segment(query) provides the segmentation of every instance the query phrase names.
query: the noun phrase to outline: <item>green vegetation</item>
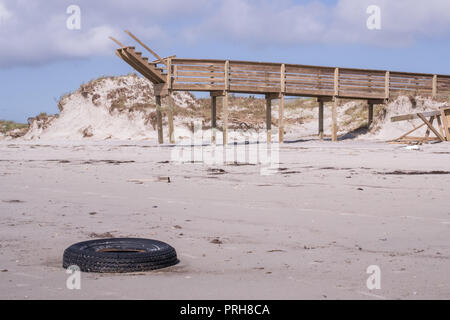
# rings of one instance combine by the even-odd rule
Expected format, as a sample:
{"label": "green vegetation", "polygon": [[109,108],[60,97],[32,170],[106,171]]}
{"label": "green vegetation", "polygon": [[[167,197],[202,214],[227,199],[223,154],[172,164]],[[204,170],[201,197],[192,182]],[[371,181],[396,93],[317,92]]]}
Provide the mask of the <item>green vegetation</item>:
{"label": "green vegetation", "polygon": [[29,125],[28,124],[18,123],[11,121],[0,120],[0,132],[4,134],[16,129],[28,129]]}

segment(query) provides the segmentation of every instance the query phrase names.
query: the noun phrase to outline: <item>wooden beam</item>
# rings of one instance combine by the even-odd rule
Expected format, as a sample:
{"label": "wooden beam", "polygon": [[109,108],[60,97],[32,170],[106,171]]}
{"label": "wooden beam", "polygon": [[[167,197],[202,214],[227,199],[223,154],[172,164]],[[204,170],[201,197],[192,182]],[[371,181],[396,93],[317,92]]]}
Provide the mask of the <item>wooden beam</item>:
{"label": "wooden beam", "polygon": [[161,103],[161,96],[155,96],[156,108],[157,124],[158,138],[158,142],[159,144],[163,144],[164,143],[163,132],[162,120]]}
{"label": "wooden beam", "polygon": [[266,123],[267,139],[267,143],[271,144],[271,116],[272,106],[271,104],[272,100],[270,96],[271,95],[266,95]]}
{"label": "wooden beam", "polygon": [[166,65],[166,63],[157,53],[152,50],[137,38],[137,37],[127,30],[125,30],[125,34],[126,33],[136,41],[143,47],[152,54],[155,58],[159,60],[164,64]]}
{"label": "wooden beam", "polygon": [[335,96],[332,106],[332,141],[335,142],[338,140],[337,135],[338,130],[337,119],[337,108],[339,103],[339,99],[336,97]]}
{"label": "wooden beam", "polygon": [[278,121],[279,133],[279,143],[283,143],[284,141],[284,106],[285,96],[284,94],[280,94],[279,101],[279,117]]}
{"label": "wooden beam", "polygon": [[216,144],[216,135],[217,127],[216,129],[217,123],[217,119],[216,112],[217,112],[216,108],[217,96],[211,96],[211,138],[211,142],[212,144]]}
{"label": "wooden beam", "polygon": [[228,125],[228,104],[229,94],[226,90],[223,99],[223,108],[222,112],[223,114],[222,118],[223,126],[222,131],[223,129],[223,145],[226,146],[228,142],[228,137],[227,133]]}
{"label": "wooden beam", "polygon": [[173,114],[174,110],[174,104],[173,100],[172,93],[171,91],[167,92],[169,93],[167,98],[168,100],[168,115],[169,135],[169,142],[170,144],[174,144],[175,143],[174,130],[174,118]]}
{"label": "wooden beam", "polygon": [[110,39],[120,46],[120,47],[124,48],[126,46],[121,43],[116,39],[111,36],[108,38]]}
{"label": "wooden beam", "polygon": [[159,59],[157,59],[150,62],[156,64],[157,64],[168,59],[176,58],[176,55],[173,55],[166,57]]}
{"label": "wooden beam", "polygon": [[[391,117],[391,122],[395,122],[409,120],[413,120],[419,118],[419,117],[416,113],[414,114],[410,114],[397,116]],[[436,116],[440,114],[440,111],[431,111],[429,112],[422,112],[421,114],[426,117]]]}
{"label": "wooden beam", "polygon": [[396,139],[392,140],[393,141],[397,141],[402,139],[406,137],[413,132],[426,125],[424,124],[426,123],[422,123],[422,124],[416,127],[415,127],[401,136]]}
{"label": "wooden beam", "polygon": [[211,97],[224,96],[225,92],[223,91],[210,91],[210,95]]}
{"label": "wooden beam", "polygon": [[318,133],[320,141],[321,140],[323,140],[324,132],[324,102],[321,100],[319,100],[319,115],[318,119],[319,123],[319,128]]}
{"label": "wooden beam", "polygon": [[417,115],[427,126],[441,141],[445,141],[444,137],[441,136],[441,135],[433,126],[425,117],[423,114],[419,113],[417,113]]}

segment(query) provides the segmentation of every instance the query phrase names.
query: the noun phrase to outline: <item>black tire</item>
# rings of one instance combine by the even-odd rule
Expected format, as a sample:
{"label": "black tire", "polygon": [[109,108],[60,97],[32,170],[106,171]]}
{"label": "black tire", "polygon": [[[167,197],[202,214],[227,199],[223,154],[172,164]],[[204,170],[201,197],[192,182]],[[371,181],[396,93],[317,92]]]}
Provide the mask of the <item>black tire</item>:
{"label": "black tire", "polygon": [[63,267],[67,268],[72,265],[76,265],[84,272],[134,272],[154,270],[171,266],[179,263],[175,249],[166,243],[157,240],[134,238],[109,238],[80,242],[72,245],[65,250],[63,256]]}

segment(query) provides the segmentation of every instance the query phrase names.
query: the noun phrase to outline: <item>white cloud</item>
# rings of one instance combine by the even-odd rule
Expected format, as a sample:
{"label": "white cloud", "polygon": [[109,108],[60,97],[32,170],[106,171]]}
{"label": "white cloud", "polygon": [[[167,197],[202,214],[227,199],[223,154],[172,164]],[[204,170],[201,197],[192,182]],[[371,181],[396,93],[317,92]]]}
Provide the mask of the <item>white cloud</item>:
{"label": "white cloud", "polygon": [[[252,47],[296,46],[303,44],[359,44],[391,47],[406,46],[425,39],[447,39],[450,32],[450,0],[339,0],[334,4],[318,0],[293,1],[247,0],[101,0],[92,1],[84,0],[0,0],[0,47],[8,50],[0,50],[0,67],[51,62],[55,60],[88,57],[95,55],[112,55],[115,46],[108,38],[109,34],[124,39],[123,29],[130,29],[145,41],[157,47],[188,43],[201,44],[212,39]],[[82,30],[67,30],[66,25],[66,7],[74,3],[81,7]],[[366,29],[367,7],[374,4],[381,7],[382,30],[373,31]]]}
{"label": "white cloud", "polygon": [[[450,34],[450,1],[442,0],[339,0],[336,5],[326,5],[320,1],[307,1],[301,4],[291,1],[272,1],[228,0],[220,3],[217,11],[213,12],[203,21],[197,25],[191,26],[184,34],[188,41],[200,41],[204,38],[214,36],[218,39],[237,40],[249,45],[294,45],[304,43],[317,43],[366,44],[381,46],[401,46],[410,44],[419,39],[437,37]],[[374,4],[381,6],[382,27],[380,31],[367,30],[366,23],[368,16],[366,12],[367,7]]]}
{"label": "white cloud", "polygon": [[2,23],[6,23],[7,20],[11,18],[12,14],[6,7],[2,1],[0,1],[0,28]]}

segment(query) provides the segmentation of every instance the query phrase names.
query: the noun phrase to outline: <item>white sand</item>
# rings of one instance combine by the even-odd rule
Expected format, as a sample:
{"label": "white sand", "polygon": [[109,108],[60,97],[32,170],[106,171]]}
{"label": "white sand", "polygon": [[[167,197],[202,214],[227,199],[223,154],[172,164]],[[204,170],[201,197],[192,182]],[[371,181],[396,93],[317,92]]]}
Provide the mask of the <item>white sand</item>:
{"label": "white sand", "polygon": [[[402,146],[368,141],[321,142],[315,141],[285,144],[280,152],[281,172],[268,176],[261,176],[258,166],[217,166],[227,171],[221,175],[212,175],[206,165],[162,163],[170,159],[171,147],[156,147],[152,142],[108,142],[17,142],[5,141],[0,143],[0,270],[8,270],[0,273],[0,298],[116,299],[120,298],[169,299],[223,298],[228,299],[342,299],[411,299],[450,299],[450,210],[448,204],[450,189],[450,175],[436,174],[414,175],[384,175],[378,173],[399,170],[450,171],[450,143],[421,146],[419,150],[407,150]],[[66,290],[67,275],[61,265],[63,249],[75,242],[91,239],[90,234],[106,232],[122,238],[126,236],[152,238],[168,242],[176,248],[181,264],[165,270],[133,274],[82,274],[82,290]],[[382,273],[381,290],[368,290],[366,268],[370,265],[379,265]],[[100,160],[136,161],[131,163],[112,164]],[[224,243],[219,245],[209,242],[217,237]],[[167,175],[172,183],[163,182]]]}

